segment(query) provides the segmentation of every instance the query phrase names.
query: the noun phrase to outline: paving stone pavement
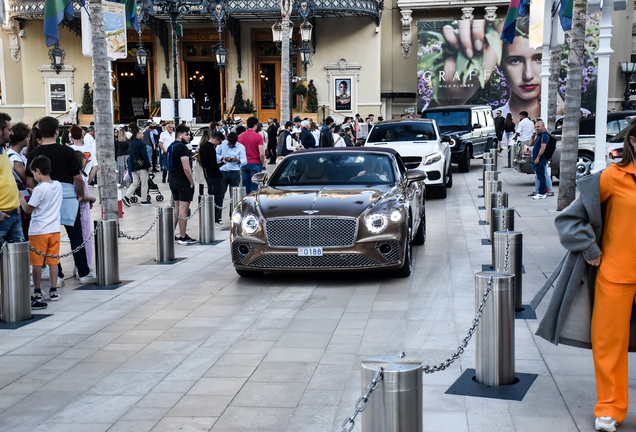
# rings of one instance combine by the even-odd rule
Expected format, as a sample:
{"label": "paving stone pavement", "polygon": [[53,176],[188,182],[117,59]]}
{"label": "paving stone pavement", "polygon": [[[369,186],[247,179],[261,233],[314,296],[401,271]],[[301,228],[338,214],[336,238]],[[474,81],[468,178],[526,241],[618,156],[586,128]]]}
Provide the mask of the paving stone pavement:
{"label": "paving stone pavement", "polygon": [[[176,255],[187,259],[172,265],[139,265],[155,258],[155,231],[138,241],[120,240],[120,277],[131,282],[113,291],[77,290],[79,284],[71,277],[72,259],[62,260],[67,277],[60,302],[49,302],[48,317],[15,330],[0,330],[0,431],[55,431],[74,432],[271,431],[318,432],[339,431],[361,393],[360,361],[368,357],[405,352],[427,364],[437,364],[449,357],[464,337],[475,313],[474,274],[490,261],[490,247],[481,245],[488,227],[477,223],[482,218],[481,160],[473,160],[471,173],[454,173],[454,184],[446,200],[427,200],[427,244],[414,248],[415,268],[411,277],[397,280],[378,273],[267,274],[259,279],[238,278],[231,264],[227,231],[217,230],[217,240],[226,240],[214,246],[176,246]],[[423,376],[424,431],[593,431],[595,386],[591,352],[552,344],[534,336],[537,320],[516,320],[516,372],[539,374],[522,402],[449,395],[444,393],[467,368],[475,368],[475,341],[449,370]],[[564,254],[553,225],[557,198],[533,201],[526,195],[534,188],[534,178],[503,167],[506,158],[500,157],[500,177],[517,213],[515,228],[524,233],[524,304],[529,302]],[[138,205],[126,209],[120,228],[131,236],[143,233],[154,219],[155,209]],[[631,412],[619,430],[636,430],[636,416]],[[188,222],[190,236],[197,238],[197,217]],[[630,396],[636,396],[634,377],[630,379]],[[169,201],[167,185],[158,183]],[[537,311],[541,318],[548,300]],[[362,431],[359,420],[353,431]],[[97,205],[92,216],[100,217]]]}

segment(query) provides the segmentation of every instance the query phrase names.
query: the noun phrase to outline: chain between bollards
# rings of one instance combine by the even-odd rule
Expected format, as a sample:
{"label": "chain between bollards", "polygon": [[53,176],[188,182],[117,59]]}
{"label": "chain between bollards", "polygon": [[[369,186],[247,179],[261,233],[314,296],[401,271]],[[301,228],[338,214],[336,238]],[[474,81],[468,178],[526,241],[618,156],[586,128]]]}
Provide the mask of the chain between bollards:
{"label": "chain between bollards", "polygon": [[119,235],[133,241],[138,240],[144,237],[152,230],[159,218],[161,214],[162,210],[160,207],[154,220],[151,224],[149,228],[142,234],[138,236],[130,236],[123,232],[123,231],[119,230]]}
{"label": "chain between bollards", "polygon": [[202,204],[203,201],[201,201],[197,207],[191,214],[191,215],[184,218],[179,217],[175,215],[174,214],[174,218],[178,220],[185,221],[190,219],[195,216],[195,215],[199,210],[201,208]]}
{"label": "chain between bollards", "polygon": [[[101,226],[102,222],[100,219],[96,224],[95,228],[87,239],[80,245],[75,249],[65,254],[57,255],[50,255],[38,250],[33,247],[29,246],[29,250],[34,252],[38,255],[45,257],[45,258],[60,259],[70,256],[78,252],[83,248],[84,248],[89,241],[94,238],[98,230]],[[4,249],[4,245],[1,251],[1,253]]]}
{"label": "chain between bollards", "polygon": [[[358,414],[365,410],[369,402],[370,396],[374,390],[378,387],[379,383],[383,378],[383,374],[384,368],[380,367],[373,378],[368,387],[367,393],[359,398],[355,405],[355,410],[354,414],[346,419],[343,423],[341,427],[341,432],[351,432],[355,425],[355,419]],[[360,406],[360,402],[364,402],[364,405]]]}
{"label": "chain between bollards", "polygon": [[430,366],[429,365],[423,366],[423,372],[427,374],[443,370],[447,368],[463,354],[465,349],[476,330],[477,326],[479,325],[480,319],[483,315],[483,311],[492,288],[492,275],[488,282],[486,290],[482,297],[481,302],[477,310],[471,327],[455,353],[448,359],[444,362],[438,365]]}

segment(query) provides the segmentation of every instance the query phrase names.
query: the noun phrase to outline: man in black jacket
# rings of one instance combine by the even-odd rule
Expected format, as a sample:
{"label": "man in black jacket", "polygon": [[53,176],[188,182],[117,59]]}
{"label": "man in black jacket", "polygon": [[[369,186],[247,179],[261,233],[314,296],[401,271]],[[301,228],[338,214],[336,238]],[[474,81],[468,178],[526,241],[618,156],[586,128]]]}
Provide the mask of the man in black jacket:
{"label": "man in black jacket", "polygon": [[220,131],[214,131],[209,142],[201,143],[199,150],[200,161],[208,187],[208,194],[214,195],[215,211],[215,222],[220,225],[222,224],[222,209],[218,208],[223,206],[222,175],[220,169],[224,162],[219,162],[216,153],[216,146],[220,145],[225,138]]}
{"label": "man in black jacket", "polygon": [[320,138],[320,147],[334,147],[334,140],[332,130],[330,127],[333,123],[333,119],[332,121],[327,123],[327,128],[323,127],[321,131]]}
{"label": "man in black jacket", "polygon": [[315,139],[313,135],[308,129],[310,123],[306,120],[301,122],[302,129],[300,137],[301,145],[302,143],[303,148],[308,149],[315,148],[316,144]]}
{"label": "man in black jacket", "polygon": [[267,148],[269,155],[269,164],[275,164],[277,155],[276,156],[277,139],[277,135],[278,127],[275,122],[273,118],[269,118],[268,121],[267,136],[268,134],[268,143]]}
{"label": "man in black jacket", "polygon": [[133,140],[129,150],[129,158],[128,167],[132,178],[132,182],[125,195],[122,199],[122,202],[129,207],[131,202],[130,198],[134,196],[137,187],[141,187],[141,206],[149,206],[153,204],[148,200],[148,173],[151,167],[146,145],[142,140],[144,133],[139,129],[132,130],[133,136]]}

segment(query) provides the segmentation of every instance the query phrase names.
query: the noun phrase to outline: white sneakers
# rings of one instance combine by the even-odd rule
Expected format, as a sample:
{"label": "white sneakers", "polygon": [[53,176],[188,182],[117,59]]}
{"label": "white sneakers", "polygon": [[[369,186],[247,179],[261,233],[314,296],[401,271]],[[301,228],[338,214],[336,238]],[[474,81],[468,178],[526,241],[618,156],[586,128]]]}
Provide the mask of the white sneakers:
{"label": "white sneakers", "polygon": [[597,431],[612,432],[616,431],[616,426],[620,425],[617,421],[610,417],[598,417],[595,421],[595,428]]}
{"label": "white sneakers", "polygon": [[546,199],[547,197],[547,195],[545,194],[538,194],[534,196],[531,198],[534,200]]}

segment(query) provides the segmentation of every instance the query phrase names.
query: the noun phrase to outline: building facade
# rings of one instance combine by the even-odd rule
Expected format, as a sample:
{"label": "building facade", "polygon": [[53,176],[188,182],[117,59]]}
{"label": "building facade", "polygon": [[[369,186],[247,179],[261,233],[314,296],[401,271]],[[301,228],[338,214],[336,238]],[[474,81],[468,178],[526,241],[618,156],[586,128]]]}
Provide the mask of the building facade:
{"label": "building facade", "polygon": [[[402,0],[298,0],[294,5],[294,46],[300,46],[299,26],[301,21],[298,9],[311,8],[310,21],[313,26],[310,63],[305,71],[298,56],[293,57],[293,75],[304,84],[312,80],[317,89],[320,118],[330,114],[338,120],[356,113],[394,118],[404,113],[418,110],[418,48],[418,24],[424,22],[491,20],[504,17],[508,6],[507,0],[476,1]],[[204,93],[210,98],[212,107],[209,118],[220,119],[223,112],[231,108],[238,83],[245,99],[252,101],[258,117],[263,121],[270,117],[280,118],[281,64],[280,48],[273,42],[271,27],[280,16],[279,0],[224,0],[209,6],[222,5],[228,14],[221,33],[207,10],[199,10],[179,18],[182,30],[177,47],[179,98],[185,98],[193,92],[199,121],[204,120],[200,106]],[[52,70],[43,32],[44,0],[9,0],[8,21],[0,35],[0,111],[6,111],[17,121],[31,122],[45,115],[59,116],[61,121],[68,121],[69,98],[81,104],[85,83],[92,89],[92,60],[82,54],[79,4],[74,4],[76,19],[59,27],[60,47],[65,50],[64,70],[58,75]],[[113,104],[116,123],[149,117],[161,95],[164,83],[172,97],[174,93],[172,30],[169,16],[156,7],[152,7],[141,34],[128,29],[128,57],[113,62]],[[617,63],[630,60],[635,51],[632,45],[634,1],[629,0],[627,12],[616,12],[613,17],[611,71],[608,107],[620,109],[626,80]],[[136,68],[135,54],[140,37],[150,54],[147,73],[143,74]],[[215,56],[220,39],[228,54],[224,70],[219,69]],[[293,102],[296,111],[301,110],[305,102],[296,96]]]}

